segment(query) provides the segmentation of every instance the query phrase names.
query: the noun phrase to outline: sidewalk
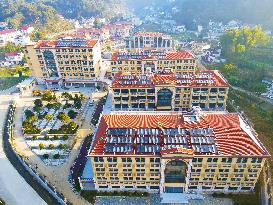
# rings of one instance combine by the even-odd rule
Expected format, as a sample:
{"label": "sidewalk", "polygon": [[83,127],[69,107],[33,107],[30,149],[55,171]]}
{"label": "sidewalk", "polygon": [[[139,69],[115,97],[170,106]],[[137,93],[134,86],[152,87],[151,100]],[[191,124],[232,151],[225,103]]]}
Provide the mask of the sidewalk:
{"label": "sidewalk", "polygon": [[8,103],[10,99],[10,96],[0,96],[1,101],[0,102],[0,131],[1,129],[0,136],[0,144],[1,142],[0,151],[0,162],[1,166],[0,173],[0,195],[6,202],[6,204],[17,205],[27,205],[31,204],[40,205],[47,205],[43,200],[32,188],[21,176],[11,164],[4,153],[2,145],[2,138],[3,124],[6,117],[8,107]]}

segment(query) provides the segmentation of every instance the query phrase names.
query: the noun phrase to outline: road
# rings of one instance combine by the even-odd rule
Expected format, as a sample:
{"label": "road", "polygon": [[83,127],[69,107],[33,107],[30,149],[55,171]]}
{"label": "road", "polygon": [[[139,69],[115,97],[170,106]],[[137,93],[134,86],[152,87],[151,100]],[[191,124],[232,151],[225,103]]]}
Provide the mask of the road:
{"label": "road", "polygon": [[0,162],[1,166],[0,173],[0,197],[3,198],[7,205],[31,205],[29,204],[38,205],[46,205],[46,203],[32,188],[17,171],[9,161],[6,156],[3,149],[3,137],[2,133],[4,124],[6,117],[9,101],[11,96],[0,95],[0,133]]}

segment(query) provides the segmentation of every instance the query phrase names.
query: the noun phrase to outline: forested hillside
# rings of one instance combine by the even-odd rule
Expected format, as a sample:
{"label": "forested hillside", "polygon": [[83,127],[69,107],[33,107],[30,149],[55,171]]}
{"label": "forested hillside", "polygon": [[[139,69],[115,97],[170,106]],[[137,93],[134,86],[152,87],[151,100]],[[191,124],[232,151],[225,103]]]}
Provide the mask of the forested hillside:
{"label": "forested hillside", "polygon": [[23,0],[2,0],[0,3],[0,21],[7,21],[11,27],[15,28],[15,29],[24,24],[28,24],[33,25],[43,32],[57,32],[72,28],[72,25],[67,21],[61,18],[58,14],[55,9],[50,6],[45,5],[42,1],[38,0],[34,2],[30,2]]}
{"label": "forested hillside", "polygon": [[77,18],[84,17],[84,18],[93,16],[97,15],[102,16],[108,18],[110,18],[117,14],[117,13],[122,12],[125,8],[124,4],[119,0],[76,0],[78,1],[72,0],[46,0],[45,3],[52,6],[54,8],[61,14],[67,18]]}
{"label": "forested hillside", "polygon": [[159,8],[163,11],[168,11],[178,21],[184,24],[189,28],[191,28],[193,24],[193,20],[200,24],[207,24],[209,20],[222,21],[225,23],[233,19],[237,19],[247,23],[254,24],[262,24],[265,28],[273,30],[273,0],[148,0],[137,0],[139,1],[131,0],[126,0],[130,8],[135,8],[137,14],[141,14],[143,7],[148,6],[154,5],[154,7]]}
{"label": "forested hillside", "polygon": [[58,32],[72,28],[72,24],[59,16],[62,15],[66,18],[71,18],[90,17],[96,15],[108,18],[112,17],[119,12],[124,8],[123,4],[118,0],[52,0],[0,0],[0,21],[7,21],[13,28],[17,28],[23,24],[27,24],[34,25],[39,28],[40,31],[48,33]]}

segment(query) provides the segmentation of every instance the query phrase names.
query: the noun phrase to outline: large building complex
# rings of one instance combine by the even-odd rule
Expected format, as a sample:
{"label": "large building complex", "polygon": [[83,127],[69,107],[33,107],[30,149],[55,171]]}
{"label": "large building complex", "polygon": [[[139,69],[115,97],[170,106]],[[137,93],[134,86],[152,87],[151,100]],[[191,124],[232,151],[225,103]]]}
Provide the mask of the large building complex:
{"label": "large building complex", "polygon": [[[36,43],[26,46],[25,51],[26,57],[29,65],[32,69],[32,76],[40,78],[47,80],[54,81],[62,80],[65,84],[77,83],[81,82],[86,85],[88,85],[88,82],[98,76],[100,72],[101,64],[101,53],[100,44],[98,40],[88,40],[81,38],[62,38],[57,40],[44,41],[40,41]],[[54,80],[50,79],[54,77]]]}
{"label": "large building complex", "polygon": [[130,73],[119,73],[116,75],[111,87],[112,91],[112,106],[114,110],[160,110],[189,111],[193,106],[198,106],[204,110],[225,110],[229,87],[227,80],[217,71],[207,70],[196,73],[180,75],[169,71],[154,74],[152,73],[144,75],[134,75]]}
{"label": "large building complex", "polygon": [[266,160],[269,156],[268,152],[258,139],[256,134],[241,115],[224,112],[206,112],[196,109],[184,116],[176,112],[163,112],[159,113],[149,112],[120,112],[102,116],[92,145],[88,155],[91,160],[92,171],[93,175],[91,180],[97,190],[139,190],[164,193],[213,192],[245,192],[253,190]]}
{"label": "large building complex", "polygon": [[135,52],[116,52],[112,54],[112,58],[110,64],[110,71],[112,76],[119,72],[130,72],[134,74],[144,74],[148,72],[156,72],[164,70],[165,68],[169,68],[174,72],[179,74],[192,73],[196,72],[196,58],[192,52],[186,51],[165,51],[145,50]]}
{"label": "large building complex", "polygon": [[174,46],[173,43],[171,36],[162,33],[156,32],[137,32],[132,36],[125,39],[126,45],[126,49],[131,50],[145,49],[150,50],[148,49],[165,50],[172,50]]}

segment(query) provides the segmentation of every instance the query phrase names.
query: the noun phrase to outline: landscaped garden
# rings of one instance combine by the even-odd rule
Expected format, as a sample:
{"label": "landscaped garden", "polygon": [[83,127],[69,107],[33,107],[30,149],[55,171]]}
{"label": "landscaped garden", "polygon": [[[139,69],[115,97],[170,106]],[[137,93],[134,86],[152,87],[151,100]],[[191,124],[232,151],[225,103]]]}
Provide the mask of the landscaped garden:
{"label": "landscaped garden", "polygon": [[81,94],[71,94],[66,92],[58,95],[52,91],[46,91],[46,92],[38,94],[38,98],[33,102],[33,106],[26,108],[24,111],[22,127],[25,138],[27,143],[34,152],[48,165],[58,165],[63,163],[67,158],[74,141],[74,137],[79,127],[78,123],[81,119],[82,108],[86,98]]}

